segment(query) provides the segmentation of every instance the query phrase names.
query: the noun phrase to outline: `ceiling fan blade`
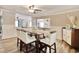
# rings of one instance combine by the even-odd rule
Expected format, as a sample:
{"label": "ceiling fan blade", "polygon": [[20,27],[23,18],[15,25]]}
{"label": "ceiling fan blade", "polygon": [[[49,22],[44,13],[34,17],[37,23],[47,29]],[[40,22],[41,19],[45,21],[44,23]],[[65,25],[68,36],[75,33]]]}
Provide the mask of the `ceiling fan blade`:
{"label": "ceiling fan blade", "polygon": [[33,9],[36,11],[41,11],[43,10],[37,9]]}
{"label": "ceiling fan blade", "polygon": [[35,14],[43,10],[38,9],[34,9],[34,12],[33,13]]}

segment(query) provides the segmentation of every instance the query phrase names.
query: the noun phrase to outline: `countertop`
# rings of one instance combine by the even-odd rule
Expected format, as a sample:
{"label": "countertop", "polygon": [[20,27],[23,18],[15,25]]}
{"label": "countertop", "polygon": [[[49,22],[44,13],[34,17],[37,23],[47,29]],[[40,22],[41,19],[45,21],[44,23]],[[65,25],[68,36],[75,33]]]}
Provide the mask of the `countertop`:
{"label": "countertop", "polygon": [[17,27],[16,29],[20,31],[29,32],[31,32],[39,34],[44,33],[46,35],[48,35],[52,33],[53,33],[57,32],[52,30],[52,29],[45,30],[32,28],[23,28]]}

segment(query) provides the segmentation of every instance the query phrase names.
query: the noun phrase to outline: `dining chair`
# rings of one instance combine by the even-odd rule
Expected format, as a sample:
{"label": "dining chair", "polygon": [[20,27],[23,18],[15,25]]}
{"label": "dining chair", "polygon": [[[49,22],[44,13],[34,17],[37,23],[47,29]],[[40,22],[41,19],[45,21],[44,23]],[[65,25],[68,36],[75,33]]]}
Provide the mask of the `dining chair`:
{"label": "dining chair", "polygon": [[26,52],[26,53],[30,52],[36,48],[35,45],[36,40],[34,36],[30,36],[29,33],[30,32],[20,31],[19,35],[20,45],[20,51]]}
{"label": "dining chair", "polygon": [[41,45],[40,51],[44,51],[45,53],[49,52],[47,53],[51,53],[53,49],[54,53],[56,53],[56,32],[50,32],[50,35],[46,37],[45,35],[45,38],[40,40],[40,47]]}

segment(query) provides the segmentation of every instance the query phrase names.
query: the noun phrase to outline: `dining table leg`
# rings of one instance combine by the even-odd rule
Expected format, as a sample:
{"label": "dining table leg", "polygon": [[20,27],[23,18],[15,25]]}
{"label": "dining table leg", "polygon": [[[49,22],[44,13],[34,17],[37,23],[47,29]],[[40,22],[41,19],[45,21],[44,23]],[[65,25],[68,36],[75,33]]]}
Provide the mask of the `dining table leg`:
{"label": "dining table leg", "polygon": [[39,48],[39,41],[36,41],[36,53],[40,53]]}
{"label": "dining table leg", "polygon": [[22,44],[23,44],[21,40],[20,41],[20,53],[22,50]]}
{"label": "dining table leg", "polygon": [[35,35],[36,41],[36,45],[35,43],[36,47],[36,53],[40,53],[39,46],[39,35]]}

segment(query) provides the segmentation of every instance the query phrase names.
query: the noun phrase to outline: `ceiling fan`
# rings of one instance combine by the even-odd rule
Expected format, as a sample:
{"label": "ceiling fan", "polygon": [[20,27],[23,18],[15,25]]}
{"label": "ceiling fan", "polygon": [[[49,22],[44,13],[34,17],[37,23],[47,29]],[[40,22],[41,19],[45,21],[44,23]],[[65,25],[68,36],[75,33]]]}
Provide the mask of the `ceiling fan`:
{"label": "ceiling fan", "polygon": [[28,9],[30,13],[31,12],[35,14],[40,11],[42,11],[42,10],[35,7],[35,5],[30,5]]}

